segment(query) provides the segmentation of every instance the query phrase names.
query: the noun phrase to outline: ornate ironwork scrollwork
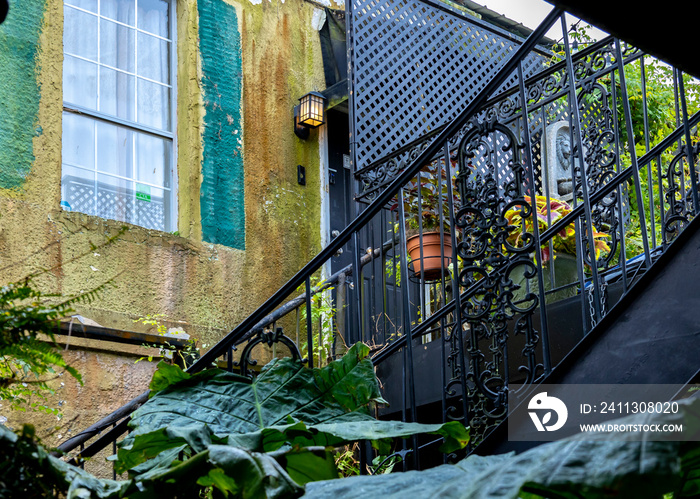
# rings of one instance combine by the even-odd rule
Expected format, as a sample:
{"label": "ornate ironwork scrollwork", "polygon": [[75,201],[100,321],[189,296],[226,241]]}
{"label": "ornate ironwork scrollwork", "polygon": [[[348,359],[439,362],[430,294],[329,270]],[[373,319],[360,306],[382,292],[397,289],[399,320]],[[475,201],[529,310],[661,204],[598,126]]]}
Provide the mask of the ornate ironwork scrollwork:
{"label": "ornate ironwork scrollwork", "polygon": [[[604,187],[616,175],[617,156],[615,149],[615,133],[613,121],[613,112],[609,104],[611,95],[609,90],[599,82],[592,80],[583,83],[577,97],[580,116],[583,151],[583,161],[585,165],[587,186],[589,196]],[[598,230],[607,234],[610,249],[597,257],[596,265],[600,268],[607,268],[614,258],[619,241],[618,234],[621,221],[618,192],[614,190],[601,201],[591,206],[591,216],[593,224]],[[583,201],[583,190],[580,160],[581,154],[575,153],[575,195]],[[586,263],[591,266],[591,259],[588,245],[593,244],[593,238],[585,229],[585,224],[581,224],[584,231],[582,239],[584,248],[583,256]],[[628,203],[625,195],[622,203]]]}
{"label": "ornate ironwork scrollwork", "polygon": [[239,361],[233,363],[233,365],[240,368],[240,373],[244,376],[253,377],[253,373],[249,369],[250,366],[257,366],[257,360],[251,358],[253,350],[257,345],[264,343],[270,346],[276,343],[283,343],[290,351],[291,355],[294,360],[301,360],[306,363],[306,359],[301,359],[301,355],[295,343],[290,338],[283,334],[283,329],[279,326],[274,332],[270,330],[268,331],[262,330],[252,339],[247,343],[243,350]]}
{"label": "ornate ironwork scrollwork", "polygon": [[[666,242],[672,241],[689,222],[695,214],[693,210],[691,182],[689,175],[691,174],[688,164],[688,150],[687,145],[683,144],[670,162],[666,171],[662,176],[667,183],[664,200],[668,208],[664,210],[663,221],[664,238]],[[700,144],[693,144],[693,157],[697,159],[700,152]],[[696,168],[692,168],[699,183],[700,179]]]}
{"label": "ornate ironwork scrollwork", "polygon": [[[527,289],[522,289],[522,278],[533,280],[539,273],[530,256],[535,249],[535,238],[525,227],[509,225],[508,210],[519,210],[523,220],[533,216],[533,208],[525,190],[525,168],[521,159],[524,146],[518,142],[512,130],[498,121],[496,113],[491,113],[486,121],[473,121],[471,129],[462,139],[458,150],[459,174],[457,179],[461,205],[455,221],[461,235],[458,244],[458,253],[464,264],[459,276],[461,288],[476,289],[462,303],[462,324],[457,324],[466,335],[463,353],[459,345],[453,342],[451,357],[465,353],[469,363],[466,392],[469,410],[468,421],[476,442],[505,417],[507,389],[512,374],[530,383],[543,368],[537,361],[535,353],[539,337],[533,326],[531,317],[538,304],[538,296]],[[515,335],[524,336],[523,363],[514,373],[509,373],[509,338]],[[513,230],[521,233],[520,243],[515,245],[508,239]],[[453,393],[456,380],[454,376],[445,387]],[[481,165],[478,169],[473,168],[474,163]],[[521,277],[516,284],[516,274]],[[453,330],[452,338],[458,337]]]}

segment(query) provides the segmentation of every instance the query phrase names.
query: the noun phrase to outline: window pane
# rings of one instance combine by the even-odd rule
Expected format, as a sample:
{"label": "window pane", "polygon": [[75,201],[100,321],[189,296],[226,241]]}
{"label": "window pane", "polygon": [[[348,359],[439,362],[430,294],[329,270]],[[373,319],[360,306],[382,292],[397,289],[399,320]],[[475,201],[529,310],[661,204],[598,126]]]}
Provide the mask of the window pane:
{"label": "window pane", "polygon": [[135,77],[122,72],[103,67],[101,67],[99,72],[100,76],[100,103],[99,110],[106,113],[125,119],[131,120],[135,120]]}
{"label": "window pane", "polygon": [[165,38],[170,38],[169,33],[169,3],[161,0],[138,0],[138,28],[155,34]]}
{"label": "window pane", "polygon": [[69,113],[63,113],[63,122],[62,158],[64,163],[80,166],[90,169],[94,169],[94,120]]}
{"label": "window pane", "polygon": [[97,13],[97,0],[70,0],[66,2],[65,1],[65,5],[70,5],[78,7],[87,10],[91,12]]}
{"label": "window pane", "polygon": [[66,6],[64,10],[64,49],[65,53],[80,56],[97,62],[97,16],[79,11],[73,8]]}
{"label": "window pane", "polygon": [[153,127],[164,130],[170,130],[170,88],[146,80],[138,79],[138,122]]}
{"label": "window pane", "polygon": [[105,20],[101,20],[100,27],[100,62],[129,72],[134,72],[135,68],[135,62],[134,29],[119,25],[113,22]]}
{"label": "window pane", "polygon": [[96,122],[97,151],[97,170],[100,172],[110,173],[124,177],[133,178],[133,136],[135,132],[133,132],[125,128],[116,126],[101,122]]}
{"label": "window pane", "polygon": [[62,172],[61,190],[62,192],[61,207],[67,211],[76,211],[84,213],[94,213],[95,188],[94,181],[94,172],[84,170],[64,164]]}
{"label": "window pane", "polygon": [[101,15],[131,26],[135,26],[135,0],[104,0],[100,2]]}
{"label": "window pane", "polygon": [[169,193],[161,189],[136,183],[135,204],[135,218],[134,223],[150,229],[165,230],[166,222],[166,215],[169,210]]}
{"label": "window pane", "polygon": [[164,83],[169,84],[169,57],[170,43],[155,37],[139,32],[138,35],[138,68],[137,73],[141,76]]}
{"label": "window pane", "polygon": [[[62,197],[61,206],[65,209],[136,224],[156,230],[171,230],[171,197],[173,140],[138,131],[138,125],[169,131],[172,127],[171,105],[174,97],[170,84],[171,58],[170,3],[162,0],[66,0],[64,7],[64,65],[63,82],[64,102],[85,108],[85,113],[63,112]],[[112,118],[136,123],[132,127],[111,122]],[[91,110],[101,113],[99,119],[89,117]]]}
{"label": "window pane", "polygon": [[97,174],[97,198],[96,215],[104,218],[133,223],[134,199],[133,182],[129,180],[124,180],[105,175]]}
{"label": "window pane", "polygon": [[136,141],[137,147],[136,180],[165,187],[169,187],[170,170],[170,152],[171,144],[169,140],[165,140],[148,134],[137,134]]}
{"label": "window pane", "polygon": [[64,101],[92,109],[96,109],[97,105],[97,64],[89,62],[66,55],[64,59],[63,87],[64,95]]}

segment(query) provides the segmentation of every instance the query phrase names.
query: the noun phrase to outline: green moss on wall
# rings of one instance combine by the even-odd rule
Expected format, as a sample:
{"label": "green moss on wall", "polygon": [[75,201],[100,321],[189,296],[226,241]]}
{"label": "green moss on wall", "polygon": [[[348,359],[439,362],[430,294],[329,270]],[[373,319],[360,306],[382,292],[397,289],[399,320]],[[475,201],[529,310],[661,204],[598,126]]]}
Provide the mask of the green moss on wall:
{"label": "green moss on wall", "polygon": [[241,153],[242,136],[241,123],[241,87],[242,79],[240,38],[236,12],[234,7],[220,0],[203,0],[198,3],[200,43],[199,47],[202,67],[201,85],[205,110],[203,137],[202,183],[200,194],[200,209],[202,221],[202,239],[207,242],[220,244],[239,249],[245,249],[245,226],[243,160]]}
{"label": "green moss on wall", "polygon": [[42,133],[37,123],[40,97],[40,89],[37,78],[38,70],[36,60],[45,6],[45,2],[40,0],[17,0],[12,2],[8,17],[0,27],[0,46],[4,48],[0,53],[0,68],[2,68],[2,80],[0,84],[0,187],[8,189],[21,188],[32,166],[34,159],[32,138]]}

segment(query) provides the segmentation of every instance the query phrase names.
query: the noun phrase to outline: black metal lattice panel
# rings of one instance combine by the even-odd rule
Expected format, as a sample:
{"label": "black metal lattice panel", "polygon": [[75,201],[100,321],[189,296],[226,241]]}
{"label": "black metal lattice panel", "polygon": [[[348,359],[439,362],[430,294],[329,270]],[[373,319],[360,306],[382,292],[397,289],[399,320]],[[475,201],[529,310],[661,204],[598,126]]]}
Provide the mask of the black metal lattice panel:
{"label": "black metal lattice panel", "polygon": [[[484,87],[490,76],[501,67],[519,44],[515,36],[487,26],[480,21],[416,0],[353,0],[351,29],[353,82],[353,105],[356,169],[366,166],[449,121]],[[530,54],[524,64],[525,75],[532,75],[541,69],[545,54]],[[514,74],[501,88],[511,87],[516,81]]]}

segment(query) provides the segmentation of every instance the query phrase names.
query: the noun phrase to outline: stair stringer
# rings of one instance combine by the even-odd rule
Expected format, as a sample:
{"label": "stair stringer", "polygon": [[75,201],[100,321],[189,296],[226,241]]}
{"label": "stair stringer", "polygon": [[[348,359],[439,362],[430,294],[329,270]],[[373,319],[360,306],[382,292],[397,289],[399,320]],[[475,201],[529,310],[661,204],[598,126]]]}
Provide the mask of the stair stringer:
{"label": "stair stringer", "polygon": [[[541,384],[686,384],[694,378],[700,369],[700,217],[696,217],[620,301],[561,362],[542,380]],[[520,452],[536,446],[543,442],[512,442],[507,439],[507,418],[473,451],[480,455],[498,454],[513,451]]]}

